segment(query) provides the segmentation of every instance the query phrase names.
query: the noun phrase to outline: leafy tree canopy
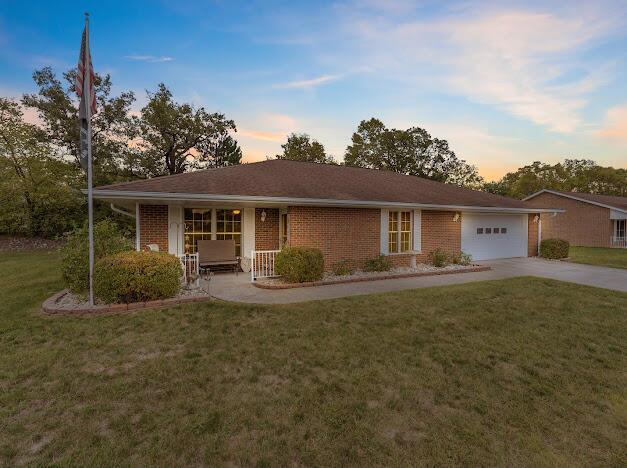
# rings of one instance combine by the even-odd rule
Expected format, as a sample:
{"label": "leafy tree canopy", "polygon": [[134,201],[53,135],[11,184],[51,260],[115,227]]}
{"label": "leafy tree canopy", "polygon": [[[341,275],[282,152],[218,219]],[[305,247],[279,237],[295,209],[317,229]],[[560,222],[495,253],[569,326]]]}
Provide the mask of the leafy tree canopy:
{"label": "leafy tree canopy", "polygon": [[413,127],[406,130],[389,129],[379,120],[374,118],[360,122],[357,130],[352,137],[352,144],[347,147],[344,160],[346,165],[389,170],[404,174],[417,176],[443,182],[472,187],[479,186],[482,181],[475,167],[458,158],[445,140],[434,138],[424,129],[417,127]]}
{"label": "leafy tree canopy", "polygon": [[218,113],[209,113],[202,107],[196,108],[187,103],[181,104],[174,101],[171,91],[161,82],[155,92],[148,92],[149,99],[140,116],[134,119],[139,129],[139,147],[141,151],[141,164],[149,176],[183,173],[188,170],[215,164],[213,151],[231,130],[236,130],[234,121],[226,119],[225,115]]}
{"label": "leafy tree canopy", "polygon": [[77,190],[81,182],[73,165],[58,158],[50,157],[52,150],[49,144],[40,141],[40,131],[36,126],[24,122],[22,113],[19,103],[0,97],[0,207],[0,232],[19,233],[48,237],[54,236],[74,226],[76,221],[83,213],[83,197],[79,195]]}
{"label": "leafy tree canopy", "polygon": [[[112,97],[112,83],[109,75],[102,76],[95,74],[95,86],[98,111],[92,118],[92,153],[94,164],[94,183],[98,185],[128,179],[129,175],[128,159],[134,150],[130,142],[135,135],[132,120],[129,114],[131,106],[135,99],[134,93],[128,91]],[[33,72],[33,78],[38,88],[38,92],[33,94],[25,94],[22,99],[22,105],[36,110],[42,123],[41,129],[44,140],[53,146],[56,154],[73,160],[78,169],[80,165],[79,131],[78,118],[78,100],[75,94],[74,85],[77,71],[71,70],[63,74],[60,80],[49,66]]]}
{"label": "leafy tree canopy", "polygon": [[518,198],[523,198],[542,189],[550,189],[562,191],[571,191],[610,195],[627,196],[627,170],[599,166],[594,161],[585,159],[567,159],[563,162],[553,165],[537,161],[505,175],[500,181],[485,183],[483,189],[486,191]]}
{"label": "leafy tree canopy", "polygon": [[333,158],[325,153],[324,146],[316,140],[312,140],[308,134],[304,133],[298,134],[292,133],[288,136],[286,144],[281,145],[284,151],[280,154],[276,155],[276,159],[283,159],[308,162],[334,164],[335,162]]}

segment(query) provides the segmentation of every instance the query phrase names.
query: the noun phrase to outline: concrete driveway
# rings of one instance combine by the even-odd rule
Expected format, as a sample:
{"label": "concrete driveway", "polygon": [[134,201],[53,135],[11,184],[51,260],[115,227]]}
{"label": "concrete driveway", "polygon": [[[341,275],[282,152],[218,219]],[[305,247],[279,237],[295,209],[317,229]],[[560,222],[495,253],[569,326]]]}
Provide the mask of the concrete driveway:
{"label": "concrete driveway", "polygon": [[243,274],[236,276],[228,274],[214,276],[210,285],[210,292],[213,296],[223,300],[248,303],[282,304],[343,297],[446,285],[507,278],[521,276],[536,276],[591,286],[627,292],[627,270],[593,266],[556,261],[549,261],[536,258],[514,258],[499,260],[476,262],[493,267],[491,271],[424,277],[395,279],[281,290],[264,290],[252,286],[249,275]]}

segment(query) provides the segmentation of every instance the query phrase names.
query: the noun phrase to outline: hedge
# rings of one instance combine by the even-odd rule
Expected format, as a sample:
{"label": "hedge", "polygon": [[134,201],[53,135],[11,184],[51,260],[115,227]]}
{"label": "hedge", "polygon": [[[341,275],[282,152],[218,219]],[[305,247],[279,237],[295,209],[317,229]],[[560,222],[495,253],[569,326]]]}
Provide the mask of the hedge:
{"label": "hedge", "polygon": [[178,258],[164,252],[130,251],[115,254],[101,259],[96,263],[94,275],[94,290],[96,297],[107,303],[124,303],[141,302],[174,297],[179,291],[182,272],[181,264]]}
{"label": "hedge", "polygon": [[[88,229],[86,225],[70,233],[61,249],[61,264],[62,276],[65,284],[71,291],[79,293],[89,289],[89,254]],[[123,251],[128,251],[132,249],[132,242],[124,237],[115,223],[109,220],[104,220],[94,224],[94,256],[95,260]]]}
{"label": "hedge", "polygon": [[389,258],[381,254],[380,256],[367,260],[364,263],[363,269],[367,272],[380,272],[387,271],[391,270],[393,266]]}
{"label": "hedge", "polygon": [[324,271],[324,260],[322,252],[318,249],[301,247],[286,247],[279,252],[275,258],[275,272],[289,282],[296,283],[315,281],[322,279]]}
{"label": "hedge", "polygon": [[540,248],[540,256],[544,258],[553,259],[560,259],[567,258],[569,254],[569,242],[565,240],[561,239],[553,238],[555,239],[546,239],[541,241]]}

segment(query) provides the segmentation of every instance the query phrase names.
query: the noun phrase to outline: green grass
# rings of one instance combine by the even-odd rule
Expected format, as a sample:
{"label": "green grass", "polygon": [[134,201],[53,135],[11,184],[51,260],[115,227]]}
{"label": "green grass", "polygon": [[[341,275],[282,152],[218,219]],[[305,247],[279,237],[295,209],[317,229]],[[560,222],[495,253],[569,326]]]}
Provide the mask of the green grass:
{"label": "green grass", "polygon": [[627,249],[611,248],[581,247],[577,247],[571,246],[569,250],[569,258],[571,262],[586,264],[618,268],[627,269]]}
{"label": "green grass", "polygon": [[44,298],[61,288],[57,254],[41,253],[1,254],[0,265],[0,464],[77,465],[246,465],[269,466],[304,465],[571,465],[626,466],[627,438],[627,294],[535,278],[521,278],[284,306],[254,306],[215,302],[164,310],[91,317],[43,316],[37,309]]}

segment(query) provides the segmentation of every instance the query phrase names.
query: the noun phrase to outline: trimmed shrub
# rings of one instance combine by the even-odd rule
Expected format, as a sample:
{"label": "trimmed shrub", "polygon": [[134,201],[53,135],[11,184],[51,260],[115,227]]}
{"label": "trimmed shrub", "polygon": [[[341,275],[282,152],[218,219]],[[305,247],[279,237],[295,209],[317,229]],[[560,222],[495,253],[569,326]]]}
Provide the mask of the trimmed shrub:
{"label": "trimmed shrub", "polygon": [[315,281],[319,280],[323,277],[324,269],[324,260],[322,252],[318,249],[302,247],[286,247],[279,252],[275,258],[275,272],[289,282],[296,283]]}
{"label": "trimmed shrub", "polygon": [[[61,264],[62,274],[66,287],[77,294],[89,289],[89,254],[88,229],[86,225],[81,228],[75,230],[66,237],[66,241],[61,248]],[[101,258],[120,252],[132,250],[132,243],[120,233],[118,226],[110,220],[104,220],[94,224],[94,257],[95,261]]]}
{"label": "trimmed shrub", "polygon": [[449,254],[441,249],[439,248],[429,253],[429,260],[433,266],[438,267],[444,267],[450,263],[450,258]]}
{"label": "trimmed shrub", "polygon": [[454,264],[466,266],[471,264],[472,260],[472,256],[462,251],[460,253],[452,256],[450,261]]}
{"label": "trimmed shrub", "polygon": [[569,242],[565,240],[561,239],[553,238],[555,239],[546,239],[541,241],[540,248],[540,256],[544,258],[553,259],[558,259],[567,258],[569,254]]}
{"label": "trimmed shrub", "polygon": [[392,269],[392,263],[384,254],[379,256],[368,260],[364,262],[364,268],[363,266],[364,271],[369,272],[379,272],[388,271]]}
{"label": "trimmed shrub", "polygon": [[348,259],[343,259],[333,264],[332,269],[333,273],[338,276],[343,276],[350,275],[354,273],[356,269],[354,262]]}
{"label": "trimmed shrub", "polygon": [[94,275],[94,292],[97,297],[107,303],[127,303],[148,301],[167,298],[175,296],[179,290],[182,273],[182,269],[179,259],[165,252],[129,251],[115,254],[101,259],[96,263]]}

